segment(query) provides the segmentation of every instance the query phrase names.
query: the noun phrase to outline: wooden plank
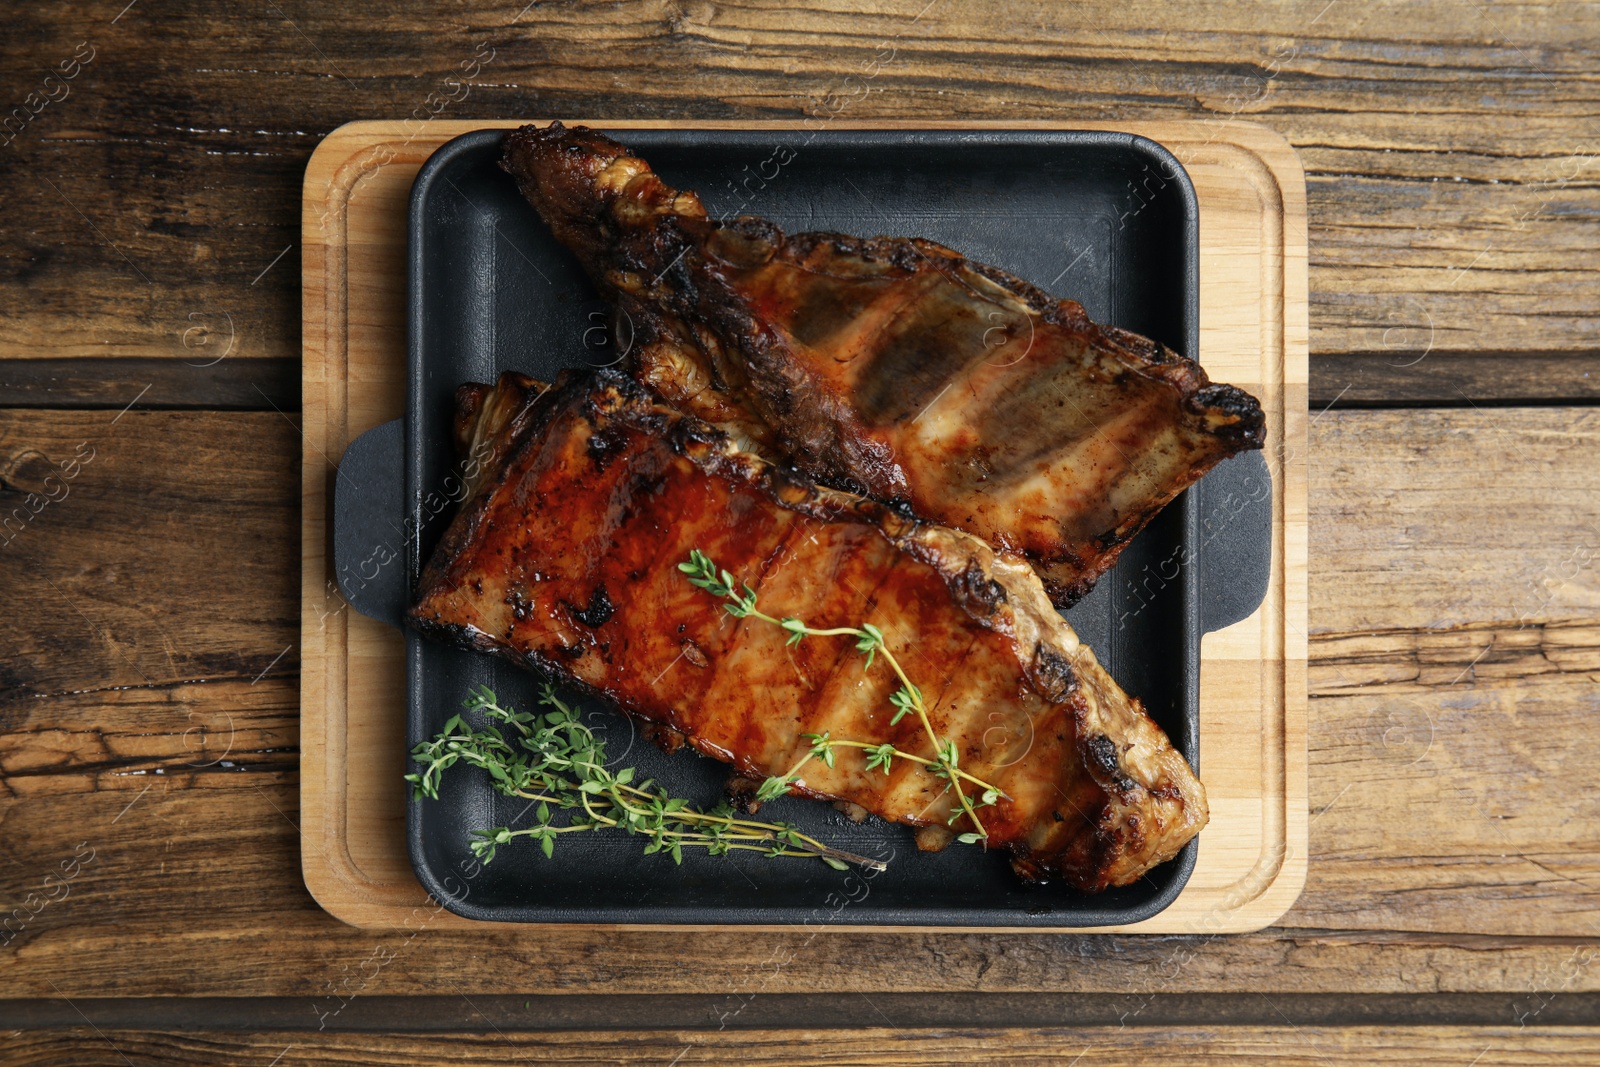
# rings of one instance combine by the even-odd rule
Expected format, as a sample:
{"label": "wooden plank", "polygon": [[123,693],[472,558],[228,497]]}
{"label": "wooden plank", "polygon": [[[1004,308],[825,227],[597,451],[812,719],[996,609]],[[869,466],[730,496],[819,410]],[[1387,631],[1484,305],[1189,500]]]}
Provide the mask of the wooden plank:
{"label": "wooden plank", "polygon": [[[1593,463],[1600,423],[1589,410],[1522,409],[1511,412],[1411,412],[1378,419],[1331,413],[1316,428],[1312,465],[1315,500],[1313,602],[1313,733],[1314,891],[1285,921],[1291,925],[1477,929],[1522,933],[1600,933],[1600,867],[1589,793],[1571,786],[1599,754],[1590,722],[1600,703],[1600,472]],[[1374,810],[1404,812],[1402,818],[1374,819]],[[1537,516],[1538,538],[1526,533]]]}
{"label": "wooden plank", "polygon": [[[11,689],[0,697],[0,797],[28,798],[62,792],[140,791],[158,779],[166,789],[200,787],[199,774],[236,774],[251,785],[278,779],[254,776],[291,774],[298,769],[298,687],[292,674],[265,677],[255,682],[218,678],[42,694]],[[106,800],[119,807],[132,797]]]}
{"label": "wooden plank", "polygon": [[1550,354],[1502,352],[1435,353],[1413,352],[1378,359],[1368,354],[1324,354],[1311,359],[1310,408],[1315,413],[1330,407],[1446,407],[1560,405],[1585,405],[1600,402],[1600,352]]}
{"label": "wooden plank", "polygon": [[[1137,124],[1132,130],[1164,143],[1186,161],[1201,208],[1201,358],[1213,376],[1255,391],[1268,415],[1268,461],[1279,489],[1272,585],[1255,617],[1205,639],[1202,650],[1201,743],[1206,752],[1211,821],[1196,869],[1176,903],[1136,928],[1152,932],[1260,929],[1282,914],[1297,892],[1304,870],[1303,716],[1304,564],[1303,386],[1305,378],[1303,248],[1291,235],[1302,217],[1299,168],[1279,138],[1248,123],[1213,129],[1182,124]],[[325,576],[327,472],[323,456],[340,454],[356,431],[399,414],[404,370],[392,339],[405,329],[394,295],[404,289],[402,206],[417,169],[441,138],[470,130],[472,123],[443,124],[416,138],[397,123],[354,123],[327,139],[307,172],[304,309],[306,450],[303,504],[304,588],[308,605],[318,602]],[[369,771],[400,758],[403,659],[399,639],[365,620],[340,620],[330,627],[307,613],[303,650],[305,869],[307,885],[331,913],[358,926],[389,927],[407,912],[419,888],[407,862],[391,788]],[[439,924],[465,928],[470,922],[450,915]]]}
{"label": "wooden plank", "polygon": [[1600,701],[1600,540],[1600,415],[1588,409],[1465,410],[1359,414],[1339,411],[1317,419],[1312,436],[1312,643],[1313,861],[1308,890],[1286,925],[1600,935],[1600,848],[1589,790],[1575,787],[1600,753],[1591,723]]}
{"label": "wooden plank", "polygon": [[[1418,359],[1416,355],[1375,359],[1371,354],[1313,354],[1310,359],[1309,406],[1313,414],[1329,408],[1519,406],[1585,405],[1600,401],[1600,355],[1585,353],[1449,352]],[[83,357],[54,359],[0,359],[0,407],[74,408],[95,407],[119,410],[135,397],[134,409],[275,410],[293,413],[300,410],[300,361],[296,358],[268,357],[220,362],[210,367],[164,358],[131,356],[106,358]]]}
{"label": "wooden plank", "polygon": [[69,1061],[88,1067],[146,1062],[170,1064],[271,1063],[285,1067],[301,1064],[503,1064],[507,1058],[548,1063],[593,1064],[816,1064],[869,1063],[883,1066],[974,1061],[997,1064],[1075,1064],[1079,1067],[1119,1067],[1159,1062],[1172,1065],[1271,1064],[1294,1067],[1385,1062],[1444,1067],[1476,1063],[1530,1067],[1588,1062],[1600,1056],[1600,1031],[1576,1026],[1523,1031],[1513,1027],[1261,1027],[983,1029],[924,1030],[881,1027],[856,1031],[798,1030],[717,1033],[691,1030],[540,1034],[486,1030],[446,1035],[273,1032],[246,1034],[211,1031],[162,1032],[81,1027],[65,1030],[16,1032],[0,1039],[0,1049],[14,1065]]}
{"label": "wooden plank", "polygon": [[[1101,1],[1045,10],[1017,0],[983,6],[871,0],[816,11],[768,0],[729,6],[636,0],[614,5],[534,5],[509,0],[480,6],[471,19],[426,4],[383,14],[310,6],[221,18],[201,7],[177,7],[158,19],[136,7],[91,42],[97,57],[6,146],[15,177],[0,305],[0,352],[34,358],[122,356],[194,359],[183,343],[193,325],[234,323],[235,359],[298,355],[292,308],[298,264],[296,203],[305,162],[324,135],[351,118],[510,116],[534,111],[610,117],[797,118],[1128,120],[1246,118],[1272,126],[1298,148],[1310,175],[1313,350],[1394,359],[1398,353],[1594,351],[1600,212],[1593,71],[1600,31],[1585,4],[1477,5],[1267,5],[1209,0],[1178,15],[1170,4]],[[6,70],[47,69],[70,57],[86,33],[43,9],[19,12],[0,46]],[[207,42],[205,63],[171,63],[172,35]]]}
{"label": "wooden plank", "polygon": [[58,408],[63,407],[101,407],[119,411],[131,405],[136,410],[172,408],[299,411],[299,359],[269,356],[229,360],[227,335],[190,334],[195,346],[185,358],[126,356],[118,358],[86,357],[44,359],[0,358],[0,407]]}
{"label": "wooden plank", "polygon": [[1288,926],[1423,930],[1459,930],[1600,938],[1600,832],[1593,795],[1576,785],[1600,757],[1600,741],[1591,727],[1600,704],[1600,618],[1529,626],[1487,625],[1440,631],[1390,631],[1314,639],[1312,734],[1312,860],[1306,893],[1282,923]]}
{"label": "wooden plank", "polygon": [[1250,993],[1123,993],[907,992],[769,993],[741,999],[727,994],[576,995],[545,993],[459,993],[410,996],[363,994],[345,1001],[338,1011],[309,1012],[304,997],[125,997],[0,999],[0,1014],[14,1031],[92,1025],[103,1030],[325,1031],[436,1034],[490,1030],[534,1032],[683,1029],[745,1031],[812,1029],[846,1031],[887,1026],[920,1029],[1027,1029],[1057,1027],[1068,1019],[1073,1027],[1206,1027],[1495,1026],[1511,1023],[1527,1027],[1592,1026],[1600,1009],[1600,994],[1544,991],[1510,994],[1415,993],[1409,994],[1287,993],[1274,989],[1268,997]]}

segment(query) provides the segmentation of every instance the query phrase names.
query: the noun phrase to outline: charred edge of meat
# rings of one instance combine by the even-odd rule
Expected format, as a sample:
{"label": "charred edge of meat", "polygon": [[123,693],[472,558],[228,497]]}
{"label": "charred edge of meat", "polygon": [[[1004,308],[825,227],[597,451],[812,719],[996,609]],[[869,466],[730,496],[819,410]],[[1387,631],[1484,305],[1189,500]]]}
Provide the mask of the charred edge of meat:
{"label": "charred edge of meat", "polygon": [[669,725],[651,720],[638,718],[633,720],[637,723],[639,734],[659,748],[666,755],[674,755],[688,743],[688,738],[683,732]]}
{"label": "charred edge of meat", "polygon": [[1228,420],[1212,428],[1213,435],[1229,445],[1231,452],[1262,449],[1265,441],[1265,418],[1258,400],[1248,393],[1228,384],[1206,384],[1187,399],[1189,410],[1200,416],[1220,416]]}
{"label": "charred edge of meat", "polygon": [[1064,581],[1052,574],[1050,564],[1034,563],[1051,602],[1062,608],[1070,608],[1088,594],[1102,575],[1104,571],[1097,571],[1091,575],[1084,571],[1067,566],[1059,568],[1075,576],[1071,580]]}
{"label": "charred edge of meat", "polygon": [[1032,678],[1046,700],[1056,703],[1065,703],[1080,686],[1078,676],[1070,661],[1042,643],[1036,647]]}
{"label": "charred edge of meat", "polygon": [[1099,772],[1095,777],[1109,793],[1113,791],[1122,794],[1131,793],[1138,785],[1123,772],[1119,761],[1116,743],[1103,733],[1090,733],[1080,738],[1080,747],[1085,755],[1084,764]]}
{"label": "charred edge of meat", "polygon": [[[464,445],[470,451],[474,444],[499,446],[476,458],[480,463],[478,475],[461,507],[461,517],[451,523],[428,559],[418,580],[418,590],[432,586],[473,536],[482,520],[494,486],[502,480],[508,467],[504,461],[532,431],[538,432],[554,407],[533,401],[555,392],[533,378],[514,372],[505,372],[496,386],[467,382],[456,390],[455,425],[460,425],[468,408],[479,413],[465,436]],[[457,431],[456,444],[463,447],[463,436]],[[486,408],[487,403],[496,406],[492,412]]]}
{"label": "charred edge of meat", "polygon": [[[696,348],[713,388],[727,394],[765,428],[757,437],[766,445],[777,447],[780,430],[783,438],[780,450],[791,457],[807,457],[807,473],[823,483],[883,500],[906,496],[910,489],[890,447],[872,438],[848,400],[824,390],[805,389],[803,373],[770,329],[742,300],[729,298],[707,257],[719,254],[711,246],[725,246],[732,227],[743,227],[756,240],[773,242],[765,258],[784,249],[782,231],[761,219],[743,218],[727,225],[700,219],[683,220],[668,215],[657,228],[675,238],[654,255],[673,261],[674,269],[660,278],[648,302],[641,294],[612,292],[621,304],[634,304],[643,322],[658,314],[684,323],[698,322],[702,327],[682,330],[675,343]],[[702,227],[710,235],[703,245],[681,230],[688,226]],[[606,250],[614,257],[628,260],[625,246]],[[642,305],[658,300],[659,311]],[[761,258],[750,252],[743,258]]]}
{"label": "charred edge of meat", "polygon": [[967,566],[961,570],[951,588],[951,592],[968,613],[977,616],[992,616],[1007,600],[1005,588],[997,581],[990,578],[977,559],[969,559]]}
{"label": "charred edge of meat", "polygon": [[[1030,559],[1053,603],[1060,608],[1070,608],[1090,592],[1101,577],[1115,566],[1121,554],[1148,522],[1187,486],[1183,486],[1130,522],[1116,530],[1107,532],[1095,541],[1101,551],[1091,560],[1085,562],[1074,553],[1061,559]],[[1202,465],[1196,464],[1196,480],[1225,456],[1218,456]]]}
{"label": "charred edge of meat", "polygon": [[762,803],[756,798],[765,779],[734,774],[727,779],[723,791],[726,798],[737,811],[748,816],[753,816],[759,813]]}
{"label": "charred edge of meat", "polygon": [[484,403],[494,388],[484,383],[469,383],[462,384],[456,391],[452,427],[452,439],[457,455],[463,457],[470,455],[475,426]]}
{"label": "charred edge of meat", "polygon": [[[528,125],[506,135],[500,166],[516,179],[520,191],[552,221],[551,225],[563,243],[593,245],[595,233],[611,229],[605,219],[607,203],[584,194],[561,196],[563,192],[574,193],[596,185],[599,175],[609,164],[629,154],[623,146],[583,126],[568,128],[555,121],[547,129]],[[535,156],[551,159],[551,165],[561,171],[565,179],[545,190],[531,179]],[[552,154],[544,151],[546,145],[557,149]]]}
{"label": "charred edge of meat", "polygon": [[418,614],[413,611],[407,615],[407,623],[422,635],[448,647],[471,652],[486,652],[498,655],[503,654],[501,642],[493,636],[475,628],[452,623],[446,623]]}
{"label": "charred edge of meat", "polygon": [[715,232],[714,255],[731,265],[747,269],[758,267],[768,262],[783,244],[784,234],[780,227],[768,220],[757,216],[742,215],[722,225]]}

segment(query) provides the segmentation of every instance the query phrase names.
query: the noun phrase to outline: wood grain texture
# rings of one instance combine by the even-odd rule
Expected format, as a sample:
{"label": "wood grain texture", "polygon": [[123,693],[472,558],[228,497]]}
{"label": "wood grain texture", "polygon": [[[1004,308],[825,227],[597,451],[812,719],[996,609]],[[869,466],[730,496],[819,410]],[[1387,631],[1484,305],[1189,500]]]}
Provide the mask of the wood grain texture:
{"label": "wood grain texture", "polygon": [[[1277,487],[1272,582],[1256,615],[1203,641],[1200,717],[1211,818],[1194,872],[1175,904],[1133,928],[1148,932],[1234,932],[1264,927],[1289,907],[1304,876],[1304,446],[1305,320],[1301,186],[1299,166],[1280,138],[1257,126],[1142,123],[1130,127],[1184,157],[1200,206],[1200,355],[1212,377],[1252,390],[1268,415],[1267,460]],[[353,123],[328,138],[308,168],[304,212],[304,403],[303,586],[307,609],[302,647],[306,884],[331,913],[357,926],[391,927],[405,916],[419,890],[399,834],[402,813],[390,786],[373,772],[403,757],[395,742],[403,733],[402,642],[368,620],[339,619],[330,627],[319,618],[328,568],[324,512],[330,481],[324,456],[341,454],[358,431],[399,415],[404,366],[389,338],[405,331],[393,294],[404,290],[402,206],[419,166],[443,138],[472,130],[472,123],[441,123],[418,135],[398,123]],[[472,921],[442,914],[438,926],[465,929]],[[521,937],[537,933],[507,925]]]}
{"label": "wood grain texture", "polygon": [[[186,408],[208,410],[225,409],[299,411],[299,358],[274,357],[228,360],[224,354],[227,340],[195,332],[190,337],[207,339],[185,358],[124,356],[119,358],[81,357],[49,359],[0,358],[0,407],[59,408],[105,408],[115,412],[130,407],[137,410]],[[205,347],[215,347],[209,356]]]}
{"label": "wood grain texture", "polygon": [[[31,798],[62,792],[140,791],[157,780],[166,788],[202,787],[201,775],[232,773],[251,783],[276,780],[298,770],[298,691],[291,676],[267,677],[254,684],[219,677],[105,689],[34,695],[28,700],[9,693],[1,704],[5,731],[0,734],[0,797]],[[106,801],[119,806],[132,798]]]}
{"label": "wood grain texture", "polygon": [[[0,981],[8,995],[429,993],[537,988],[563,992],[727,991],[730,1000],[784,990],[953,990],[1508,991],[1533,1002],[1596,988],[1590,794],[1596,569],[1569,574],[1596,496],[1547,486],[1592,486],[1592,459],[1568,446],[1558,417],[1523,434],[1523,411],[1460,409],[1433,425],[1432,458],[1465,482],[1489,470],[1489,504],[1435,483],[1411,503],[1418,440],[1408,412],[1328,412],[1311,426],[1312,880],[1287,925],[1241,937],[1031,936],[661,936],[583,932],[531,947],[484,934],[352,931],[325,916],[298,884],[298,775],[273,766],[299,668],[295,652],[271,664],[299,625],[294,579],[298,433],[277,415],[127,414],[114,426],[144,463],[120,464],[93,510],[52,503],[0,557],[0,585],[9,593],[0,670],[0,726],[9,732],[0,820],[0,912],[22,905],[82,840],[104,846],[71,889],[0,947]],[[1252,118],[1286,134],[1310,172],[1314,348],[1425,367],[1463,353],[1593,355],[1595,23],[1583,4],[1185,5],[1179,34],[1170,4],[994,5],[965,14],[915,1],[813,13],[775,4],[561,4],[480,6],[390,5],[382,15],[295,2],[221,17],[188,3],[75,12],[9,11],[0,81],[13,104],[32,91],[31,74],[93,38],[98,59],[0,155],[7,223],[0,230],[0,350],[5,356],[210,361],[234,335],[228,360],[297,360],[298,201],[304,164],[323,135],[349,118],[405,115],[487,38],[497,57],[444,115],[794,116],[846,104],[847,117]],[[44,474],[29,449],[60,459],[83,438],[49,432],[55,412],[6,438],[3,497],[13,509]],[[188,730],[245,711],[257,773],[184,766],[217,755]],[[149,381],[130,376],[84,387],[107,421]],[[845,82],[888,38],[897,56],[859,98]],[[1479,818],[1478,802],[1510,838],[1495,850],[1451,822]],[[251,561],[247,580],[233,581],[220,560],[235,548]],[[1520,1031],[1492,1044],[1480,1065],[1508,1060]],[[100,1053],[52,1048],[34,1060],[87,1062]],[[46,578],[72,593],[89,621],[79,621]],[[404,954],[370,978],[374,949]],[[1449,1063],[1469,1064],[1482,1047],[1450,1051]],[[1556,1063],[1598,1058],[1569,1044]],[[192,419],[182,450],[161,442]],[[1422,736],[1444,739],[1411,767]],[[407,1046],[366,1055],[413,1061]],[[1400,612],[1375,618],[1374,597]]]}
{"label": "wood grain texture", "polygon": [[1494,993],[1290,993],[1274,990],[1268,996],[1234,993],[1131,993],[971,992],[769,993],[739,1001],[722,994],[637,994],[589,996],[548,993],[399,995],[367,994],[347,1000],[336,1014],[309,1012],[304,998],[184,996],[0,999],[0,1014],[17,1029],[66,1028],[90,1024],[104,1030],[269,1032],[306,1031],[440,1034],[491,1030],[552,1033],[627,1030],[717,1029],[724,1031],[832,1030],[845,1031],[879,1028],[1021,1030],[1057,1027],[1228,1027],[1524,1026],[1538,1028],[1591,1025],[1600,1010],[1600,994],[1565,991],[1557,995]]}
{"label": "wood grain texture", "polygon": [[1244,118],[1271,126],[1297,147],[1310,177],[1313,351],[1414,357],[1424,351],[1594,352],[1600,332],[1592,295],[1600,260],[1600,143],[1594,131],[1600,29],[1588,4],[1545,2],[1459,5],[1206,1],[1175,9],[1154,0],[1053,5],[1016,0],[974,7],[947,0],[859,0],[815,10],[776,1],[630,0],[620,3],[394,3],[374,12],[300,0],[222,16],[195,0],[69,16],[44,8],[15,11],[0,49],[6,105],[19,104],[84,41],[96,51],[63,98],[32,115],[0,156],[10,222],[0,242],[0,353],[38,358],[112,355],[192,359],[199,338],[232,339],[234,359],[296,355],[297,195],[306,160],[324,135],[349,119],[577,113],[605,118],[826,118],[1111,120]]}
{"label": "wood grain texture", "polygon": [[1600,1032],[1590,1028],[1436,1027],[1260,1027],[898,1030],[886,1027],[856,1031],[797,1030],[720,1033],[689,1030],[609,1033],[531,1034],[488,1030],[448,1035],[166,1032],[90,1029],[24,1032],[0,1038],[0,1052],[16,1067],[69,1061],[87,1067],[152,1063],[175,1064],[373,1065],[401,1062],[500,1065],[509,1056],[519,1062],[613,1065],[712,1064],[855,1065],[883,1067],[940,1062],[1093,1067],[1129,1067],[1157,1062],[1173,1065],[1270,1064],[1285,1067],[1401,1063],[1430,1067],[1460,1067],[1468,1063],[1525,1067],[1593,1062],[1600,1057]]}
{"label": "wood grain texture", "polygon": [[1523,626],[1550,620],[1600,617],[1600,464],[1593,462],[1600,445],[1600,411],[1585,409],[1477,410],[1397,412],[1375,439],[1372,424],[1340,412],[1319,419],[1312,460],[1339,464],[1318,492],[1311,552],[1322,560],[1310,579],[1312,600],[1341,604],[1340,619],[1312,623],[1318,634],[1456,627],[1489,624]]}
{"label": "wood grain texture", "polygon": [[[1347,413],[1328,414],[1314,430],[1313,613],[1313,784],[1314,840],[1338,842],[1314,852],[1312,882],[1328,892],[1308,892],[1288,922],[1416,929],[1467,929],[1600,936],[1600,840],[1592,791],[1571,786],[1600,755],[1591,723],[1600,702],[1600,542],[1600,417],[1589,408],[1397,412],[1378,423]],[[1396,818],[1374,819],[1373,810],[1394,811]]]}
{"label": "wood grain texture", "polygon": [[[283,521],[297,503],[295,472],[285,467],[284,456],[299,446],[300,432],[287,415],[251,412],[218,422],[218,416],[185,412],[0,410],[0,567],[6,571],[9,610],[0,616],[0,641],[8,652],[1,672],[6,707],[112,687],[167,687],[192,680],[252,682],[269,670],[292,675],[298,667],[297,628],[282,612],[283,600],[297,596],[295,579],[281,568],[293,537]],[[226,598],[226,612],[207,610],[214,598]]]}
{"label": "wood grain texture", "polygon": [[1313,414],[1331,407],[1467,407],[1586,406],[1600,402],[1600,352],[1564,353],[1455,352],[1403,355],[1380,359],[1361,354],[1325,354],[1311,361],[1310,408]]}
{"label": "wood grain texture", "polygon": [[1600,704],[1600,619],[1572,623],[1339,636],[1315,641],[1312,792],[1313,852],[1308,891],[1283,922],[1288,925],[1572,935],[1600,940],[1600,843],[1595,795],[1573,785],[1600,754],[1591,724]]}

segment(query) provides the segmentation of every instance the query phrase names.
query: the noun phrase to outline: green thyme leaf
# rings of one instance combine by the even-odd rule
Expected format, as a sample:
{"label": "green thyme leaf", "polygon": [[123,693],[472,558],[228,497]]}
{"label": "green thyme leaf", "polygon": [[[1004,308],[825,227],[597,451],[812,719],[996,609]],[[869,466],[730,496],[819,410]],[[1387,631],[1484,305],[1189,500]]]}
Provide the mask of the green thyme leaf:
{"label": "green thyme leaf", "polygon": [[881,630],[872,624],[865,623],[859,628],[862,632],[855,645],[857,651],[866,654],[866,667],[871,668],[877,651],[884,647],[884,637]]}
{"label": "green thyme leaf", "polygon": [[788,788],[789,782],[787,778],[779,777],[769,777],[762,784],[757,791],[755,799],[759,802],[765,802],[774,800],[786,793]]}
{"label": "green thyme leaf", "polygon": [[811,755],[822,760],[827,767],[831,768],[835,766],[834,749],[827,731],[820,734],[809,733],[801,735],[812,742],[810,750]]}
{"label": "green thyme leaf", "polygon": [[806,635],[806,624],[798,618],[789,617],[781,620],[779,626],[789,634],[786,644],[792,646],[799,644]]}
{"label": "green thyme leaf", "polygon": [[866,754],[866,768],[869,772],[881,767],[886,774],[890,771],[893,757],[897,753],[893,743],[885,743],[881,745],[863,750]]}

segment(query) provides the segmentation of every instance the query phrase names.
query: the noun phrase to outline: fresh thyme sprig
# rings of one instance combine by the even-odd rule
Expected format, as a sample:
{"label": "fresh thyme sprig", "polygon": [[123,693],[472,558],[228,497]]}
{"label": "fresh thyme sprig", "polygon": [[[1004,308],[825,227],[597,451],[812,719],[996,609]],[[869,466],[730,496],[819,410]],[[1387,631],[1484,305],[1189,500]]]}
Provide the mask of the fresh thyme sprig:
{"label": "fresh thyme sprig", "polygon": [[[931,725],[920,689],[912,683],[889,648],[883,630],[869,622],[858,627],[812,628],[795,616],[776,617],[757,609],[757,594],[748,583],[737,582],[730,572],[719,569],[709,557],[696,548],[678,567],[693,585],[725,601],[722,608],[734,618],[754,618],[777,626],[789,634],[786,644],[792,647],[808,636],[824,637],[839,636],[855,638],[855,649],[865,655],[868,669],[880,653],[902,684],[888,699],[896,710],[890,725],[897,725],[906,714],[916,713],[933,747],[935,757],[931,759],[902,751],[890,743],[876,745],[861,741],[831,738],[828,733],[801,735],[812,743],[807,753],[782,776],[768,777],[755,794],[758,801],[770,800],[785,793],[806,765],[817,758],[830,768],[834,766],[834,746],[862,749],[866,754],[866,770],[882,769],[887,774],[895,756],[920,764],[947,782],[946,791],[954,788],[959,804],[947,821],[951,825],[964,814],[975,829],[957,836],[962,843],[985,842],[989,836],[977,813],[977,808],[995,804],[1004,794],[995,786],[959,768],[955,742],[940,737]],[[982,789],[975,806],[962,785],[963,779]]]}
{"label": "fresh thyme sprig", "polygon": [[[463,715],[453,716],[433,739],[418,745],[411,755],[424,769],[405,776],[419,798],[437,799],[442,773],[459,761],[486,771],[496,791],[537,803],[537,824],[519,830],[506,827],[472,831],[471,850],[485,863],[493,861],[498,848],[523,837],[536,841],[546,856],[552,856],[558,835],[615,828],[648,837],[645,854],[665,852],[680,864],[684,847],[704,847],[711,856],[736,851],[755,851],[771,856],[817,857],[841,871],[850,863],[882,871],[885,863],[834,849],[786,824],[741,818],[726,801],[705,811],[669,794],[652,780],[635,783],[635,769],[608,770],[603,742],[582,722],[579,713],[544,686],[539,702],[551,712],[521,712],[500,704],[492,691],[480,685],[465,702],[467,713],[481,713],[490,725],[476,730]],[[572,812],[565,822],[556,821],[555,811]]]}

